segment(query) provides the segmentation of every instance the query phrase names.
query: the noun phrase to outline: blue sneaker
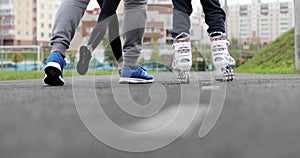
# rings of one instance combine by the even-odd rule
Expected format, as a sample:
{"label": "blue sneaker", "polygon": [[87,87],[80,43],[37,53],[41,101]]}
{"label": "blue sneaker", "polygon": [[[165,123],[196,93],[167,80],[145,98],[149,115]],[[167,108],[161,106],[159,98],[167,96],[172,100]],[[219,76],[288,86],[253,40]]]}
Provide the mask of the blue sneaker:
{"label": "blue sneaker", "polygon": [[64,85],[64,82],[62,74],[64,66],[66,65],[66,63],[64,59],[60,53],[61,52],[52,52],[47,59],[45,69],[44,68],[45,74],[44,83],[51,86],[60,86]]}
{"label": "blue sneaker", "polygon": [[134,70],[133,70],[129,67],[128,66],[124,66],[121,71],[121,76],[119,82],[119,83],[123,84],[130,83],[153,83],[154,81],[154,79],[152,75],[147,74],[146,70],[143,67],[139,66]]}

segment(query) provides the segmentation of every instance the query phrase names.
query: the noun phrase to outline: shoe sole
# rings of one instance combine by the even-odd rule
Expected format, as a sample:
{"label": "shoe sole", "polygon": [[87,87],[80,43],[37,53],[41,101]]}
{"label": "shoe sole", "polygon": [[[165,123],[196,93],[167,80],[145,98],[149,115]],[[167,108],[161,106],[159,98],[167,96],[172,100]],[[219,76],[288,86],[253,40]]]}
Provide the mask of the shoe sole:
{"label": "shoe sole", "polygon": [[56,63],[50,63],[52,62],[48,63],[46,67],[45,68],[45,74],[44,83],[51,86],[60,86],[64,85],[64,81],[60,74],[61,74],[61,72],[60,65]]}
{"label": "shoe sole", "polygon": [[131,78],[121,77],[119,81],[120,84],[142,84],[153,83],[154,81],[154,79],[148,80],[137,78]]}
{"label": "shoe sole", "polygon": [[91,58],[91,54],[86,46],[81,46],[79,50],[79,54],[80,52],[79,56],[80,56],[77,66],[77,72],[81,75],[85,75],[87,73],[89,66],[89,62]]}

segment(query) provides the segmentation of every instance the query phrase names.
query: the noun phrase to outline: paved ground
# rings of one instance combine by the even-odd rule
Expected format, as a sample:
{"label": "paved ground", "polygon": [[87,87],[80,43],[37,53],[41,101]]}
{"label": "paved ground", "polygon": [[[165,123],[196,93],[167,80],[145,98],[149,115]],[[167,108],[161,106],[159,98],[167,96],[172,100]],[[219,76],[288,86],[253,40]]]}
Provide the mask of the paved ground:
{"label": "paved ground", "polygon": [[[66,78],[66,85],[62,87],[52,87],[44,86],[41,80],[7,81],[0,82],[0,158],[100,158],[164,158],[168,157],[181,158],[197,158],[201,157],[210,158],[262,158],[300,157],[300,75],[260,75],[238,74],[235,82],[224,84],[210,82],[210,73],[201,73],[193,74],[191,83],[187,85],[181,85],[176,82],[175,77],[172,73],[155,74],[156,84],[148,85],[117,85],[117,76],[75,77]],[[77,104],[85,104],[85,112],[92,115],[96,112],[88,106],[96,100],[102,107],[108,117],[118,126],[134,131],[149,131],[163,126],[175,113],[179,106],[180,101],[184,100],[187,113],[194,108],[192,104],[196,98],[199,104],[197,114],[191,125],[181,137],[166,147],[154,151],[139,153],[126,152],[114,149],[104,144],[89,132],[80,118],[76,109],[83,107]],[[146,105],[150,103],[164,102],[158,114],[154,115],[149,119],[131,116],[125,113],[118,105],[122,103],[129,104],[127,97],[125,91],[129,92],[132,99],[139,105]],[[221,100],[225,97],[223,110],[218,121],[209,134],[202,138],[198,137],[200,127],[209,105],[214,100]],[[166,140],[174,134],[184,125],[179,121],[173,130],[159,136],[159,140]],[[115,132],[107,130],[103,135]],[[181,91],[188,97],[182,98]],[[96,123],[104,124],[104,120]],[[217,98],[215,94],[222,94]],[[119,97],[116,101],[113,96]],[[150,142],[156,143],[153,138]],[[97,99],[92,100],[95,95]],[[166,94],[166,98],[161,94]]]}

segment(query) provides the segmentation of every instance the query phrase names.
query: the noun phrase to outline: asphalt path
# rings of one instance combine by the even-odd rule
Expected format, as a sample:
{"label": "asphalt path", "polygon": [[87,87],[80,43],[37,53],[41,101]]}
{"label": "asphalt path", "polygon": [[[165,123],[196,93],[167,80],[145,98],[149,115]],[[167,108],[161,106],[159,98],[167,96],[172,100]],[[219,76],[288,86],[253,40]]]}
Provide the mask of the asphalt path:
{"label": "asphalt path", "polygon": [[[203,72],[191,74],[191,84],[179,84],[173,73],[159,73],[154,75],[156,80],[154,84],[121,85],[117,83],[118,76],[77,76],[65,78],[66,84],[61,87],[44,86],[41,79],[14,81],[0,81],[0,158],[7,158],[112,158],[164,158],[168,157],[177,158],[267,158],[300,157],[300,75],[269,75],[237,74],[234,82],[224,83],[212,82],[210,73]],[[178,138],[166,145],[152,151],[142,152],[128,152],[100,141],[98,137],[113,138],[115,143],[119,141],[115,131],[110,129],[105,121],[108,117],[115,125],[128,131],[145,132],[161,128],[176,115],[180,109],[183,117],[164,133],[145,138],[137,137],[128,139],[126,135],[116,146],[128,146],[137,143],[137,148],[144,149],[159,142],[166,142],[177,135],[184,126],[190,123],[187,129]],[[103,132],[100,136],[94,133],[92,128],[86,124],[85,120],[92,120],[92,125],[97,125],[96,129]],[[103,108],[105,115],[100,115],[91,105],[96,103]],[[209,109],[215,101],[224,102],[215,109]],[[213,126],[207,125],[203,131],[199,130],[207,122]],[[217,112],[209,114],[208,109]],[[213,124],[215,118],[217,124]]]}

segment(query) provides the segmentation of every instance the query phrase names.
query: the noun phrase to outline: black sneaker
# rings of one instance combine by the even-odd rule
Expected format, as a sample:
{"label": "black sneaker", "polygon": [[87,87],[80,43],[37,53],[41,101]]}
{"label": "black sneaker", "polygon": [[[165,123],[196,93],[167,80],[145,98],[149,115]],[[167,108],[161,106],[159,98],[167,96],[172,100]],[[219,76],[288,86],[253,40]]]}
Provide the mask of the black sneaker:
{"label": "black sneaker", "polygon": [[81,46],[79,50],[79,61],[77,65],[77,72],[81,75],[85,75],[88,70],[89,66],[89,63],[92,56],[91,54],[91,50],[86,46]]}

